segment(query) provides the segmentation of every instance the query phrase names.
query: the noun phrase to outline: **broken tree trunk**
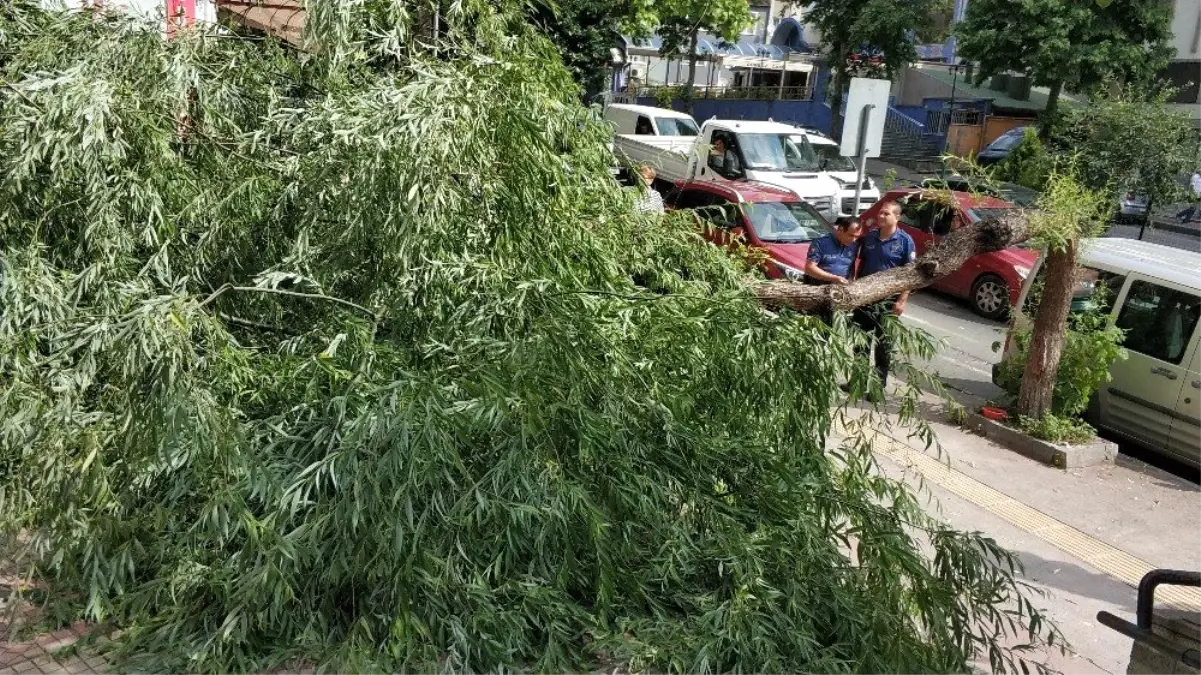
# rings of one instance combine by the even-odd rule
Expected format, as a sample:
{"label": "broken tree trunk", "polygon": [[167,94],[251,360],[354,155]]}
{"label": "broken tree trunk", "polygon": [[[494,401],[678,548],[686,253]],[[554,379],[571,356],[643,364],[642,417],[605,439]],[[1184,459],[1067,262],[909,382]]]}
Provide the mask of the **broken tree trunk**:
{"label": "broken tree trunk", "polygon": [[784,281],[764,282],[753,287],[756,297],[767,306],[777,308],[787,307],[797,311],[810,312],[831,309],[846,311],[882,300],[902,292],[924,287],[960,268],[972,256],[1002,249],[1025,241],[1029,237],[1028,212],[1016,209],[996,216],[992,216],[952,232],[910,266],[898,268],[866,277],[845,285],[814,286]]}

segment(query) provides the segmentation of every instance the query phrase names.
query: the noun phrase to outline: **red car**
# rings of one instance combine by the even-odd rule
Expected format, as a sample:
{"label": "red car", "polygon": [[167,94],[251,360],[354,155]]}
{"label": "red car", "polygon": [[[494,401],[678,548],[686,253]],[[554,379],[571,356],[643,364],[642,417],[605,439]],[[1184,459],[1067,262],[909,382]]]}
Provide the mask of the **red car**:
{"label": "red car", "polygon": [[774,279],[802,280],[809,242],[831,231],[830,225],[813,207],[802,201],[792,192],[773,186],[752,182],[727,183],[681,182],[665,198],[668,208],[696,210],[698,216],[709,222],[713,227],[706,227],[706,238],[718,245],[727,245],[742,236],[747,246],[764,250],[771,259],[763,267],[767,277]]}
{"label": "red car", "polygon": [[[888,193],[860,217],[867,229],[875,227],[875,217],[884,202],[895,201],[902,205],[900,227],[914,239],[919,256],[949,232],[982,219],[992,212],[1017,208],[1014,204],[997,198],[961,192],[950,192],[955,202],[953,206],[945,203],[947,192],[915,189],[898,189]],[[958,270],[933,284],[933,288],[966,299],[977,314],[991,319],[1002,319],[1017,302],[1023,284],[1038,257],[1038,252],[1019,247],[973,256]]]}

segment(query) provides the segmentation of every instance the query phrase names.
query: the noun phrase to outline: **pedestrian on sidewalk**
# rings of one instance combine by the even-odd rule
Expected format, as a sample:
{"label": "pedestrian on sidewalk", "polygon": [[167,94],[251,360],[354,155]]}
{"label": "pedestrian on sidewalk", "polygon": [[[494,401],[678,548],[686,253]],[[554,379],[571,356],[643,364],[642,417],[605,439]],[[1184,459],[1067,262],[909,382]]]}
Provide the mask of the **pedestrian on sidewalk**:
{"label": "pedestrian on sidewalk", "polygon": [[1182,224],[1193,220],[1201,203],[1201,170],[1197,170],[1192,174],[1190,182],[1190,202],[1188,206],[1176,214],[1176,219]]}
{"label": "pedestrian on sidewalk", "polygon": [[[877,229],[873,229],[864,236],[860,243],[858,279],[891,269],[912,264],[916,261],[916,248],[914,240],[898,227],[902,207],[896,201],[883,204],[876,219]],[[882,388],[887,385],[892,346],[884,327],[886,314],[901,316],[906,306],[909,290],[871,305],[857,308],[852,318],[860,328],[872,335],[874,364],[881,381]],[[868,400],[878,404],[879,398],[873,394],[869,394]]]}

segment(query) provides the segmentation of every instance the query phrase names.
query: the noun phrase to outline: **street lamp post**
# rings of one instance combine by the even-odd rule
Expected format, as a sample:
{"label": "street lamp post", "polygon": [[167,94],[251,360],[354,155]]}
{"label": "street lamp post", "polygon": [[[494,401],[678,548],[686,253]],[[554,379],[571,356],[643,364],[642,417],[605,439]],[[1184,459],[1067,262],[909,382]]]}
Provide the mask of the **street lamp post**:
{"label": "street lamp post", "polygon": [[[948,153],[955,101],[958,71],[960,66],[957,62],[951,65],[953,74],[952,87],[944,135],[944,140],[942,152],[944,156]],[[941,163],[940,178],[945,181],[947,168],[947,163],[945,159],[941,158]]]}

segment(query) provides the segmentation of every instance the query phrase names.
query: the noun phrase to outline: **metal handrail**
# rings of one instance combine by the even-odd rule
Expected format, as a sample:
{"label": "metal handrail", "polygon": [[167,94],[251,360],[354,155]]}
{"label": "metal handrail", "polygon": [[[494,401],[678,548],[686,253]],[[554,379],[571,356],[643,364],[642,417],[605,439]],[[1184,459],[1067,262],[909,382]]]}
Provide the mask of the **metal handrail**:
{"label": "metal handrail", "polygon": [[[712,86],[701,85],[693,87],[693,99],[737,99],[746,100],[750,99],[771,100],[812,100],[814,91],[813,86]],[[686,85],[649,85],[638,87],[636,92],[638,96],[656,97],[659,92],[666,90],[675,96],[683,94],[686,89]]]}
{"label": "metal handrail", "polygon": [[1153,632],[1154,590],[1161,585],[1172,585],[1201,587],[1201,572],[1164,569],[1156,569],[1145,574],[1139,583],[1136,610],[1136,625],[1105,611],[1098,612],[1097,619],[1100,623],[1149,646],[1159,652],[1172,656],[1179,662],[1194,669],[1201,668],[1201,653],[1195,648],[1180,648],[1161,636]]}

